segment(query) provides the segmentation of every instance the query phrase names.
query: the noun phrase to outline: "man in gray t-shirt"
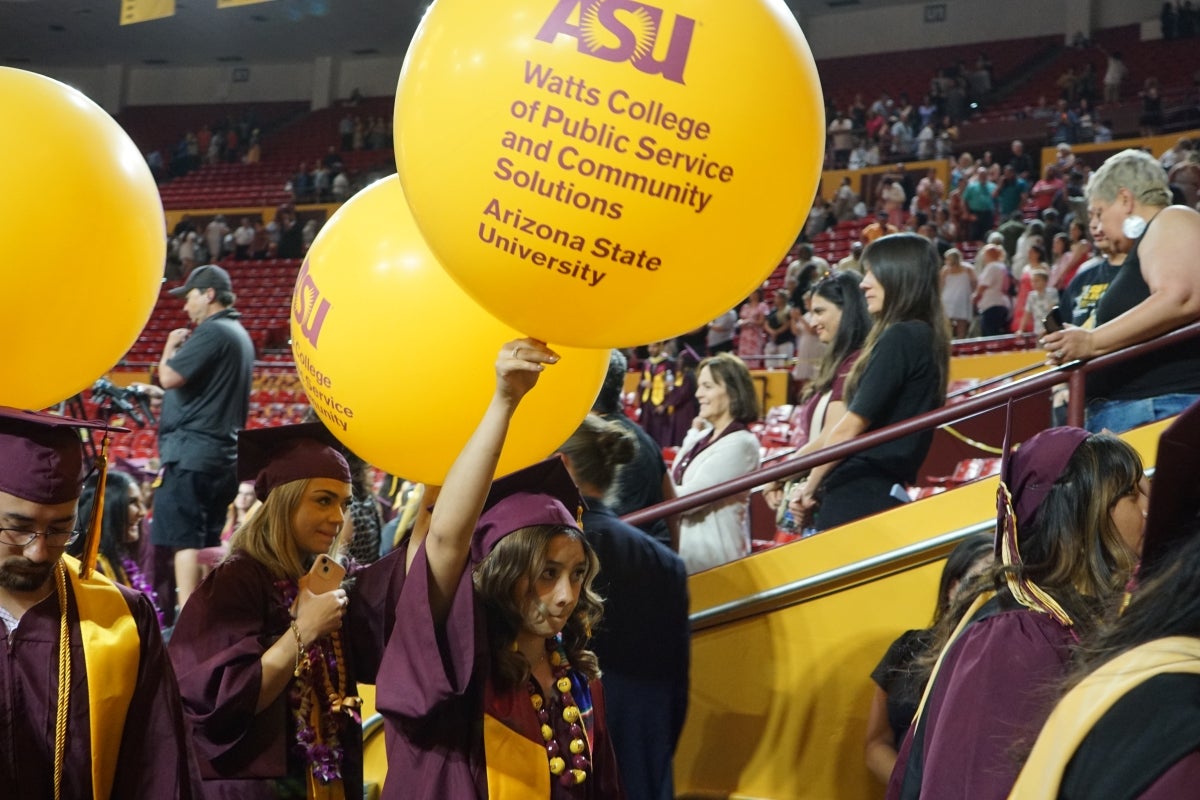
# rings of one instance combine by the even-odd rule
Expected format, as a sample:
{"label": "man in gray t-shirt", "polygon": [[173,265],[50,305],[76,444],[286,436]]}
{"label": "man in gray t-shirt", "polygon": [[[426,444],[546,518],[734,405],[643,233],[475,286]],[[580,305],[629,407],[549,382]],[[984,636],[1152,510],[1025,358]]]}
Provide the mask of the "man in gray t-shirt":
{"label": "man in gray t-shirt", "polygon": [[197,550],[218,545],[229,505],[236,495],[238,485],[235,472],[237,432],[245,426],[253,377],[254,345],[239,320],[240,314],[232,308],[235,297],[228,272],[216,265],[205,265],[193,270],[184,286],[170,290],[171,295],[184,298],[184,308],[195,329],[180,328],[169,333],[159,364],[159,380],[165,391],[159,429],[159,446],[162,471],[160,485],[155,494],[151,540],[155,548],[155,583],[168,626],[173,620],[176,602],[181,608],[200,579]]}

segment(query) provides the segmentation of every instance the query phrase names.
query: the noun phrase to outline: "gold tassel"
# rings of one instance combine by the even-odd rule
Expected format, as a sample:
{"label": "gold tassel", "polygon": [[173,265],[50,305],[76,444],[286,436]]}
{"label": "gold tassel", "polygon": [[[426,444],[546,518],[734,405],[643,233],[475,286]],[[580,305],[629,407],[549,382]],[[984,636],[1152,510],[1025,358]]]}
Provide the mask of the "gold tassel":
{"label": "gold tassel", "polygon": [[99,453],[96,458],[95,467],[98,473],[93,506],[86,528],[85,541],[80,563],[80,577],[85,580],[91,577],[96,565],[102,533],[104,510],[104,500],[107,478],[109,436],[106,431],[101,441]]}
{"label": "gold tassel", "polygon": [[70,639],[69,635],[66,565],[60,560],[56,566],[55,575],[56,590],[60,608],[60,619],[58,649],[58,676],[53,781],[54,800],[62,800],[62,783],[65,760],[67,727],[70,701],[71,667]]}
{"label": "gold tassel", "polygon": [[1015,600],[1023,606],[1032,610],[1048,614],[1065,627],[1073,626],[1073,621],[1056,600],[1035,583],[1024,577],[1018,577],[1016,571],[1024,568],[1019,550],[1016,526],[1016,515],[1012,505],[1012,498],[1007,486],[1001,481],[999,489],[999,500],[1004,511],[1001,513],[999,523],[1002,527],[1000,553],[1002,564],[1009,568],[1005,574],[1007,585]]}

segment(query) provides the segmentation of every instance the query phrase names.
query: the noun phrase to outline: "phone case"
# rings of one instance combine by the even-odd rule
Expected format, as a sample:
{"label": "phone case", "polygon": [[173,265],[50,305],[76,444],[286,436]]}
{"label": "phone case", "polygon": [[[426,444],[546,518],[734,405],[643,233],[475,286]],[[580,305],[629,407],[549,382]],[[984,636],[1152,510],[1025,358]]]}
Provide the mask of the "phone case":
{"label": "phone case", "polygon": [[306,588],[314,594],[322,594],[339,588],[346,571],[342,565],[327,555],[321,554],[317,558],[307,576]]}

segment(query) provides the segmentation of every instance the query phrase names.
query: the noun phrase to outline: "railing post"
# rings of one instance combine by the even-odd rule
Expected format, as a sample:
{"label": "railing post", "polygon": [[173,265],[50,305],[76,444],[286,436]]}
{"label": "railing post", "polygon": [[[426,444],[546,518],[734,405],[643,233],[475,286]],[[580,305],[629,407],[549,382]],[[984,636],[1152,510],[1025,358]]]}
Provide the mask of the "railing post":
{"label": "railing post", "polygon": [[1083,427],[1084,423],[1086,402],[1087,398],[1085,392],[1086,373],[1081,370],[1071,372],[1068,376],[1069,395],[1067,413],[1067,424],[1076,427]]}

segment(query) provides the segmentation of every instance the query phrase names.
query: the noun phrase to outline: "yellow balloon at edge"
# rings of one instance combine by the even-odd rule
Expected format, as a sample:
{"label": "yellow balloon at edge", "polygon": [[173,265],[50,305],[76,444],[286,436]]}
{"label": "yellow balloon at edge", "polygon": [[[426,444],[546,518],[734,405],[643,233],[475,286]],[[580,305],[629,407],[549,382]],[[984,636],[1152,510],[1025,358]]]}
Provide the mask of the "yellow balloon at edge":
{"label": "yellow balloon at edge", "polygon": [[442,264],[473,297],[499,318],[539,338],[579,346],[632,346],[693,330],[736,305],[774,269],[802,229],[816,191],[824,149],[825,115],[815,63],[803,35],[782,0],[524,0],[485,4],[469,0],[439,0],[431,6],[410,46],[398,84],[395,123],[399,174],[419,227]]}
{"label": "yellow balloon at edge", "polygon": [[0,126],[0,152],[7,153],[4,177],[6,189],[0,196],[0,294],[5,300],[4,382],[0,383],[0,404],[37,409],[48,407],[77,393],[115,365],[136,340],[152,312],[162,282],[165,257],[165,221],[157,187],[142,154],[125,132],[104,110],[74,88],[35,73],[0,67],[0,96],[9,112],[8,123]]}
{"label": "yellow balloon at edge", "polygon": [[[523,335],[488,314],[456,285],[430,253],[411,218],[398,178],[394,175],[365,188],[334,214],[313,242],[296,284],[291,321],[292,345],[299,375],[312,406],[339,440],[367,462],[410,480],[439,485],[484,413],[495,387],[494,363],[502,345]],[[562,360],[545,371],[514,416],[496,474],[505,474],[549,456],[569,437],[592,406],[608,367],[609,351],[555,348]]]}

